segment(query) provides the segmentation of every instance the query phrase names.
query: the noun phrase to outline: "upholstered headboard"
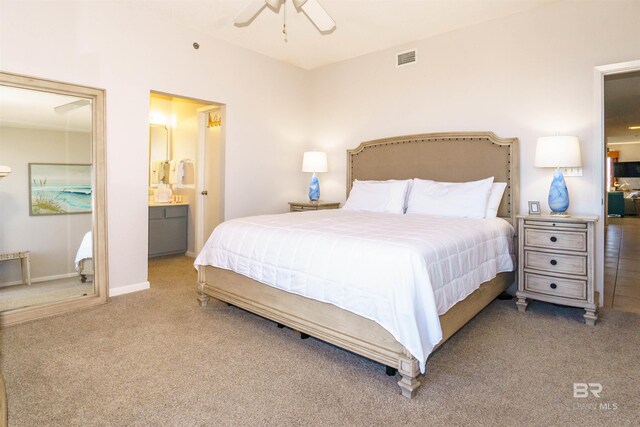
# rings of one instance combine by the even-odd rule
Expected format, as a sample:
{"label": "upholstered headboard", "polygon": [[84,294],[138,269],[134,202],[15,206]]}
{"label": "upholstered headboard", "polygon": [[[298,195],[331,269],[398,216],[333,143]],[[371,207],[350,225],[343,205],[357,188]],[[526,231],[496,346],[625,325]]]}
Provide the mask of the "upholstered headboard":
{"label": "upholstered headboard", "polygon": [[355,180],[379,180],[419,178],[447,182],[462,182],[483,179],[494,175],[494,182],[506,182],[507,186],[497,215],[508,220],[514,225],[519,201],[519,171],[518,138],[500,138],[491,132],[450,132],[403,136],[365,142],[347,152],[347,197]]}

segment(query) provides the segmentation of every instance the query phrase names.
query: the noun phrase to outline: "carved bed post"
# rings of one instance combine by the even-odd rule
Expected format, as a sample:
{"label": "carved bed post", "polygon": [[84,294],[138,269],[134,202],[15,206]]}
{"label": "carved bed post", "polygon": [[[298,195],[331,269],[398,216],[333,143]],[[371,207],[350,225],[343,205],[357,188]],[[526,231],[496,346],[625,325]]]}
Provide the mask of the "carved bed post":
{"label": "carved bed post", "polygon": [[205,307],[208,303],[210,297],[205,293],[204,294],[203,288],[206,283],[205,274],[205,270],[204,266],[198,265],[198,273],[197,294],[197,298],[201,307]]}
{"label": "carved bed post", "polygon": [[421,384],[422,383],[416,379],[420,375],[419,364],[418,362],[405,348],[404,355],[399,358],[399,365],[398,372],[402,375],[402,379],[398,382],[403,396],[409,398],[413,398]]}

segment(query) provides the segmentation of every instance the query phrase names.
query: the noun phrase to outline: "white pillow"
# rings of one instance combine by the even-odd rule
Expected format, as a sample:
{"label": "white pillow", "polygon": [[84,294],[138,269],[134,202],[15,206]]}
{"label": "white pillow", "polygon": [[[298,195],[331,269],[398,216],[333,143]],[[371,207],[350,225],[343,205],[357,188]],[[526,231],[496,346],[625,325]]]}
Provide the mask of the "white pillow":
{"label": "white pillow", "polygon": [[346,210],[374,212],[404,213],[405,202],[405,198],[408,186],[411,180],[368,181],[363,181],[355,180],[348,198],[343,207]]}
{"label": "white pillow", "polygon": [[486,210],[485,214],[485,218],[496,218],[501,201],[505,190],[507,185],[506,183],[500,182],[496,183],[494,182],[491,188]]}
{"label": "white pillow", "polygon": [[406,212],[454,217],[484,218],[486,212],[489,195],[494,177],[477,181],[459,183],[437,182],[429,180],[414,179],[407,206]]}

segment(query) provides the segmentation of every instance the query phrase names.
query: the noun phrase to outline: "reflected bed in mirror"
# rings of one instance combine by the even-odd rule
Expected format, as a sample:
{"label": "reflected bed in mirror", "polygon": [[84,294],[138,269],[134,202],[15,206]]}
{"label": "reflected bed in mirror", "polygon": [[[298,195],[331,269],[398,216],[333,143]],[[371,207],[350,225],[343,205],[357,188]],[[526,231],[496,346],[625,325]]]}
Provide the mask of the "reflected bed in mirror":
{"label": "reflected bed in mirror", "polygon": [[108,289],[106,247],[106,217],[104,135],[104,90],[4,73],[0,73],[0,163],[11,167],[11,173],[0,182],[0,327],[106,302]]}

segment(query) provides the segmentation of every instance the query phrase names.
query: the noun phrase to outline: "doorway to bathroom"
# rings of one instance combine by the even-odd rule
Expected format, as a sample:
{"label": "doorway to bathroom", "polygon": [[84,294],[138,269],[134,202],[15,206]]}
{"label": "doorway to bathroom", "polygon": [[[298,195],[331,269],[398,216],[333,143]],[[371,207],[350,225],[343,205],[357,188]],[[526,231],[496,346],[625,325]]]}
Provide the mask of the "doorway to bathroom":
{"label": "doorway to bathroom", "polygon": [[225,109],[223,104],[152,91],[150,95],[149,140],[149,258],[170,255],[195,257],[213,229],[224,217],[224,189],[223,184],[224,166]]}

